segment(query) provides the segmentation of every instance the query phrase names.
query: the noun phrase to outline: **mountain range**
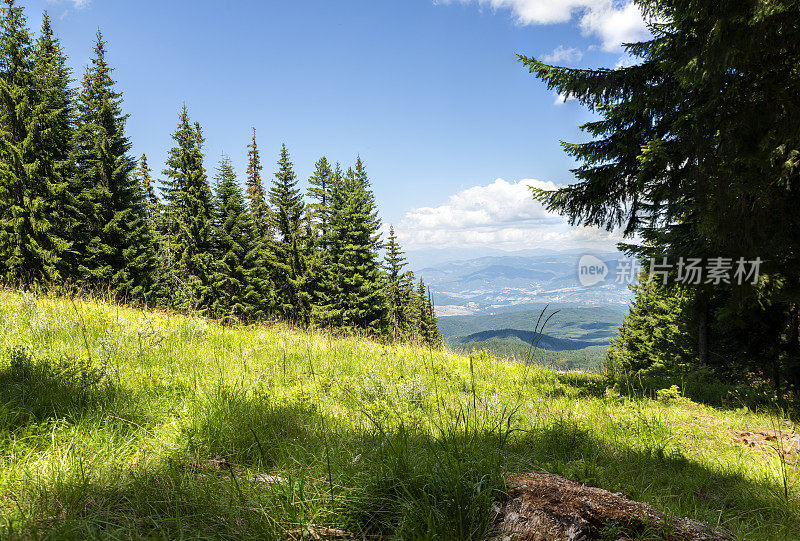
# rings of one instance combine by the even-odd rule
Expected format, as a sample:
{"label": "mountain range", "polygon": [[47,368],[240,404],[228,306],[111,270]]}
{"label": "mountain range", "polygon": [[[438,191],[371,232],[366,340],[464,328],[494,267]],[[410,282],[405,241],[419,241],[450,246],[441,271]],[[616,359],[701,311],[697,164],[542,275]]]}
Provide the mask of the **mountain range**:
{"label": "mountain range", "polygon": [[489,314],[526,309],[537,303],[572,303],[583,306],[627,305],[632,297],[627,284],[616,281],[619,262],[630,260],[620,252],[591,254],[606,264],[608,271],[605,281],[591,286],[581,285],[578,276],[578,264],[585,252],[547,252],[542,254],[520,255],[494,255],[470,259],[447,261],[423,268],[419,273],[431,291],[438,316]]}

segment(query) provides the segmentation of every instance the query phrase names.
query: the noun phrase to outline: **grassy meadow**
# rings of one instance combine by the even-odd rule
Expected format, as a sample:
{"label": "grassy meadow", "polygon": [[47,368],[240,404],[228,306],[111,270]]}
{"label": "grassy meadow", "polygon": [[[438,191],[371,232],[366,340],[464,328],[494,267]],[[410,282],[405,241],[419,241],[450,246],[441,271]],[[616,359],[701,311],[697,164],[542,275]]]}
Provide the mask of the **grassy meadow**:
{"label": "grassy meadow", "polygon": [[730,532],[735,539],[800,539],[800,453],[779,454],[780,449],[747,447],[736,443],[735,430],[799,430],[778,414],[733,407],[721,411],[666,391],[658,398],[619,396],[600,375],[559,373],[519,364],[498,362],[486,355],[463,356],[404,345],[388,345],[357,337],[340,337],[283,326],[224,327],[207,320],[88,301],[41,297],[4,290],[0,298],[0,536],[13,539],[156,538],[299,539],[309,527],[342,528],[357,535],[404,539],[484,539],[490,535],[492,502],[503,496],[503,472],[542,469],[645,501],[671,514],[702,520]]}

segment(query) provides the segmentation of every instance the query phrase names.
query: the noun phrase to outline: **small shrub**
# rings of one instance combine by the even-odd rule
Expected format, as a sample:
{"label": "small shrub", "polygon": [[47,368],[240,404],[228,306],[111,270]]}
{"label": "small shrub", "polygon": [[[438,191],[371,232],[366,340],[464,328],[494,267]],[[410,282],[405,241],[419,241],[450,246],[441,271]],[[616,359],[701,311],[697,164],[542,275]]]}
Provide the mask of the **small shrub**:
{"label": "small shrub", "polygon": [[181,321],[176,330],[176,333],[181,339],[189,341],[196,340],[203,340],[210,332],[210,326],[206,320],[197,318],[189,318]]}
{"label": "small shrub", "polygon": [[677,385],[673,385],[670,387],[661,389],[656,392],[656,396],[657,400],[663,403],[668,404],[672,403],[677,404],[688,404],[692,402],[689,398],[684,397],[680,389]]}
{"label": "small shrub", "polygon": [[402,399],[414,407],[418,406],[429,396],[430,392],[425,381],[420,378],[415,376],[403,380],[399,387],[399,393]]}
{"label": "small shrub", "polygon": [[377,372],[373,370],[370,370],[363,375],[361,379],[361,393],[363,398],[371,402],[387,399],[388,395],[388,388],[382,376]]}

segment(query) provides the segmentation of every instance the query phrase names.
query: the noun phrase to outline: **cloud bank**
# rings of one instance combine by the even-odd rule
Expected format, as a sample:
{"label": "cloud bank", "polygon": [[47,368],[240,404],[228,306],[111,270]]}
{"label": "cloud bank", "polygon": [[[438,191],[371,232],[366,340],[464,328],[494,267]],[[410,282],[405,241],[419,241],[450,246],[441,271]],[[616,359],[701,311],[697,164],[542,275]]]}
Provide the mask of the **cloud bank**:
{"label": "cloud bank", "polygon": [[606,0],[438,0],[437,3],[447,4],[457,2],[466,4],[475,3],[497,10],[509,10],[520,25],[542,25],[564,23],[577,19],[579,27],[584,35],[592,36],[600,40],[602,49],[613,52],[621,51],[621,43],[634,42],[646,38],[649,34],[641,12],[632,1]]}
{"label": "cloud bank", "polygon": [[621,239],[618,235],[595,228],[569,226],[563,217],[549,212],[538,202],[532,198],[529,186],[546,189],[553,189],[557,187],[554,183],[528,179],[512,182],[499,178],[487,186],[475,186],[461,191],[449,197],[445,203],[436,207],[423,207],[410,210],[395,228],[402,245],[409,250],[437,248],[492,248],[506,250],[519,250],[539,248],[550,249],[613,249]]}

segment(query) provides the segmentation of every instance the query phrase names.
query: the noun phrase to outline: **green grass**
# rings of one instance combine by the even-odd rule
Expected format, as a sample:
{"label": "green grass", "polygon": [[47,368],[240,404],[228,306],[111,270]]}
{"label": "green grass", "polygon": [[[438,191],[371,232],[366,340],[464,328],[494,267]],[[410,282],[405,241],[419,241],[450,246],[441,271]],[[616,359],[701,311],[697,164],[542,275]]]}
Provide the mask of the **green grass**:
{"label": "green grass", "polygon": [[[798,428],[776,416],[744,409],[720,411],[664,392],[661,400],[624,397],[608,391],[599,375],[562,374],[476,355],[471,357],[276,326],[228,328],[201,319],[142,311],[106,304],[0,292],[0,529],[4,538],[172,538],[285,539],[289,532],[311,525],[338,527],[360,534],[382,534],[397,538],[484,539],[489,528],[491,502],[502,495],[502,472],[541,468],[650,503],[670,513],[705,521],[731,531],[736,539],[800,539],[800,475],[796,463],[782,463],[775,453],[740,447],[733,441],[732,429]],[[207,471],[196,466],[216,457],[226,457],[229,471]]]}

